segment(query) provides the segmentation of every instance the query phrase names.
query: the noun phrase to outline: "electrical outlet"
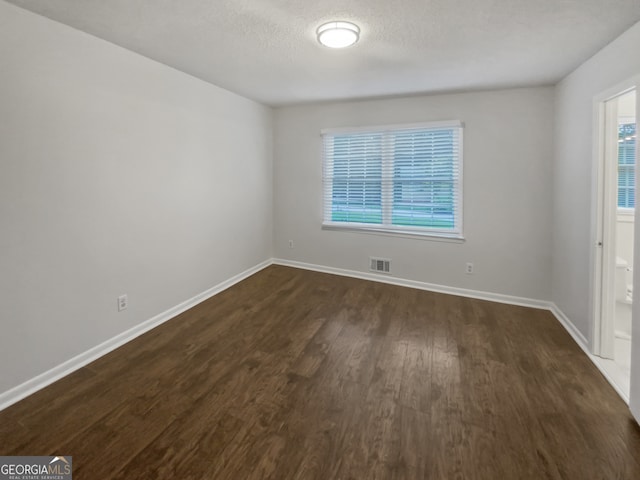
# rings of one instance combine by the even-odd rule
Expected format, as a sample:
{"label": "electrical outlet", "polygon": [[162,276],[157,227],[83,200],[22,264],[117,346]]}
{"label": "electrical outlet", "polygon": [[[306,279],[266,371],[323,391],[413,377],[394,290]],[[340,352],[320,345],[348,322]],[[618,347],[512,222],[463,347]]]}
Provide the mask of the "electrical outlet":
{"label": "electrical outlet", "polygon": [[469,262],[465,264],[467,265],[466,266],[465,273],[470,275],[474,273],[474,267],[473,263]]}
{"label": "electrical outlet", "polygon": [[291,249],[295,248],[294,247],[294,243],[293,240],[289,240],[288,242],[290,250]]}
{"label": "electrical outlet", "polygon": [[118,297],[118,311],[122,311],[126,309],[128,305],[128,298],[126,294]]}

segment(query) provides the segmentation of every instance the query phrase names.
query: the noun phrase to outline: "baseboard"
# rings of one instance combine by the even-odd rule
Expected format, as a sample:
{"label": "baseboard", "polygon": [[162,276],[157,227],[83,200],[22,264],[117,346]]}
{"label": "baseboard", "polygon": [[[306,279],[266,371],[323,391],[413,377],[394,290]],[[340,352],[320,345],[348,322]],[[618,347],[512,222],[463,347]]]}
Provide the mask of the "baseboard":
{"label": "baseboard", "polygon": [[623,400],[629,405],[629,394],[623,390],[620,386],[604,367],[603,362],[604,360],[592,354],[589,348],[588,343],[585,337],[555,303],[552,303],[550,309],[556,318],[570,335],[577,344],[605,378]]}
{"label": "baseboard", "polygon": [[279,265],[287,266],[320,272],[356,278],[401,286],[477,299],[492,301],[500,303],[551,310],[551,303],[547,301],[474,290],[459,288],[400,278],[387,275],[357,271],[306,263],[282,259],[274,258],[273,263]]}
{"label": "baseboard", "polygon": [[223,291],[272,264],[271,258],[216,285],[209,289],[183,302],[88,350],[41,374],[9,390],[0,394],[0,411],[28,396],[101,357],[130,341],[202,302]]}

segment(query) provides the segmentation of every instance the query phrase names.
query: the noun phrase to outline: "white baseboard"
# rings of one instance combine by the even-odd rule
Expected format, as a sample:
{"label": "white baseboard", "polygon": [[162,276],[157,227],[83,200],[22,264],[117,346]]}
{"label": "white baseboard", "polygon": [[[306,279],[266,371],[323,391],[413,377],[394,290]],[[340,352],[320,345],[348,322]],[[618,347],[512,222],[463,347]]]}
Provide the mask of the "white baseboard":
{"label": "white baseboard", "polygon": [[500,303],[516,305],[544,309],[551,309],[551,303],[547,301],[474,290],[459,288],[400,278],[387,275],[343,269],[276,258],[272,259],[274,264],[339,275],[407,287],[477,299],[492,301]]}
{"label": "white baseboard", "polygon": [[41,374],[9,390],[0,394],[0,411],[28,396],[77,370],[174,317],[245,279],[272,264],[271,258],[216,285],[209,289],[183,302],[88,350]]}

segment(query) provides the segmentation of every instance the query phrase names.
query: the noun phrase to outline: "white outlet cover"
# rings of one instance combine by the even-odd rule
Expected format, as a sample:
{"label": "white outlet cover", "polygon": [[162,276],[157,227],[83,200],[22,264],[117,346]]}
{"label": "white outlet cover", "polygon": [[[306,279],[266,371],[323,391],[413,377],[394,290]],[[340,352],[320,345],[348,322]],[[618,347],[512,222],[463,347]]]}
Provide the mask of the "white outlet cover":
{"label": "white outlet cover", "polygon": [[127,295],[122,295],[118,297],[118,311],[122,311],[126,309],[128,305],[128,300]]}

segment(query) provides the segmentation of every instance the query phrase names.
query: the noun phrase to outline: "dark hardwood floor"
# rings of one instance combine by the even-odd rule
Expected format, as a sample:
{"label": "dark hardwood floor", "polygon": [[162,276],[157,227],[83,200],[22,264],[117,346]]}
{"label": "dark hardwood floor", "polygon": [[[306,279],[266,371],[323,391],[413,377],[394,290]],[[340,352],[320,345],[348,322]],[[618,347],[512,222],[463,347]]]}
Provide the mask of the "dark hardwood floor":
{"label": "dark hardwood floor", "polygon": [[272,266],[0,413],[0,455],[72,455],[75,480],[146,479],[490,479],[640,479],[640,430],[621,399],[549,312],[381,284],[278,266]]}

